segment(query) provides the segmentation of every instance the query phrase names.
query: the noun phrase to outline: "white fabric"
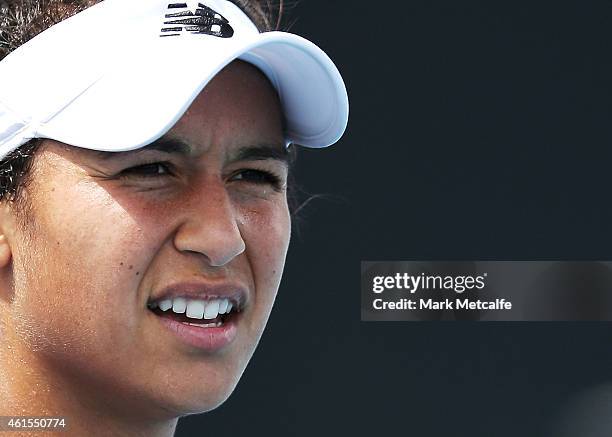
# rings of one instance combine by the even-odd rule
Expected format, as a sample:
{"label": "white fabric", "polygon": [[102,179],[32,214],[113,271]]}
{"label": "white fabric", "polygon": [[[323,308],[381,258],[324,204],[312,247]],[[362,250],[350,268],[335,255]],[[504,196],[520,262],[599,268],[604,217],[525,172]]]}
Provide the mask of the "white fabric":
{"label": "white fabric", "polygon": [[[259,33],[254,25],[238,7],[226,0],[199,1],[227,19],[234,33],[228,38],[180,31],[180,36],[160,36],[165,21],[169,3],[179,3],[181,0],[106,0],[50,28],[6,57],[0,64],[0,130],[0,158],[32,137],[51,138],[74,146],[107,151],[125,151],[145,146],[166,133],[178,120],[212,77],[233,60],[239,58],[254,64],[267,75],[279,94],[287,125],[287,141],[310,147],[325,147],[334,143],[343,135],[348,119],[348,100],[344,83],[335,65],[321,49],[303,38],[284,32]],[[198,2],[187,2],[194,10]]]}

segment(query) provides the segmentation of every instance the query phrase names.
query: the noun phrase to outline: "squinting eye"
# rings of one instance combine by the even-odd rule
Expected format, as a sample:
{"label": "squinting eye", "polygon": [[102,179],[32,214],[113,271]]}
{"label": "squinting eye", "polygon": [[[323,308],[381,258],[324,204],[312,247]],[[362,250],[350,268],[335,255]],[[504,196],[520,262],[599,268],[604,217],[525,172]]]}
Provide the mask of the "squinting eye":
{"label": "squinting eye", "polygon": [[241,180],[252,183],[259,184],[269,184],[275,187],[280,187],[281,181],[279,177],[269,172],[260,170],[248,169],[247,170],[243,170],[236,174],[232,179],[235,180]]}
{"label": "squinting eye", "polygon": [[120,175],[125,176],[148,177],[164,176],[172,174],[169,167],[166,163],[160,162],[153,163],[140,165],[123,170]]}

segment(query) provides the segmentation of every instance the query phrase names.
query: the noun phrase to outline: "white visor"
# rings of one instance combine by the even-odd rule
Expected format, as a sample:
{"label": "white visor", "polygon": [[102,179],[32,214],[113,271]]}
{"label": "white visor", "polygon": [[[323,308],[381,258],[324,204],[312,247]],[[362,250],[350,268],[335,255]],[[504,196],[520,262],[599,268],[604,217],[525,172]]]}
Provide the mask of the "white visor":
{"label": "white visor", "polygon": [[336,142],[345,131],[348,119],[348,98],[342,77],[329,57],[314,44],[298,36],[283,32],[260,33],[247,16],[234,4],[225,0],[206,0],[186,3],[172,0],[106,0],[50,28],[16,50],[0,62],[0,159],[32,138],[49,138],[74,146],[103,151],[128,151],[148,145],[170,130],[210,80],[229,63],[237,58],[253,64],[267,76],[278,93],[285,117],[286,141],[309,147],[326,147]]}

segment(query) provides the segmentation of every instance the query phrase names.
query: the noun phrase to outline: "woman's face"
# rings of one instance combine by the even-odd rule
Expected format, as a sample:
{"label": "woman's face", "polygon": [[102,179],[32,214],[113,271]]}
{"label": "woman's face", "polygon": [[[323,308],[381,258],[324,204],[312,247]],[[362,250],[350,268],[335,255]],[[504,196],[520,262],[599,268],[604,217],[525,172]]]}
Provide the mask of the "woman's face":
{"label": "woman's face", "polygon": [[[91,396],[135,414],[139,409],[155,418],[210,410],[225,400],[235,386],[253,352],[265,326],[279,286],[290,235],[290,222],[286,194],[287,166],[280,107],[274,89],[259,71],[247,64],[235,61],[213,79],[174,128],[156,145],[135,152],[99,153],[47,141],[36,159],[27,195],[31,217],[9,237],[12,254],[13,295],[6,324],[15,331],[20,349],[57,380],[62,390],[75,392],[85,404]],[[232,298],[241,311],[226,318],[221,327],[189,326],[154,313],[148,306],[164,297],[197,297],[207,303],[216,298]],[[177,326],[186,327],[181,336],[175,332]]]}

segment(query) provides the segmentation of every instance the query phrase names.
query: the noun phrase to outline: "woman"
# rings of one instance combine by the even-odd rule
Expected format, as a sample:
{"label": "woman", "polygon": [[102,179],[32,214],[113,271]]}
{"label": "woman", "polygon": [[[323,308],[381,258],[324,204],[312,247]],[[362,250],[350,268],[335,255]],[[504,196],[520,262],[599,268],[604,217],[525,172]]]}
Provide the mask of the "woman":
{"label": "woman", "polygon": [[[234,389],[262,334],[279,286],[290,235],[290,218],[287,197],[290,143],[322,148],[336,142],[346,127],[348,108],[344,84],[332,61],[313,44],[293,35],[278,32],[260,33],[268,21],[254,2],[235,3],[223,0],[177,3],[158,0],[107,0],[93,6],[72,2],[42,3],[51,15],[65,19],[16,49],[0,62],[0,148],[4,181],[0,211],[0,313],[2,341],[0,355],[0,416],[64,416],[71,434],[172,436],[179,416],[211,410],[223,402]],[[15,9],[3,8],[4,20]]]}

